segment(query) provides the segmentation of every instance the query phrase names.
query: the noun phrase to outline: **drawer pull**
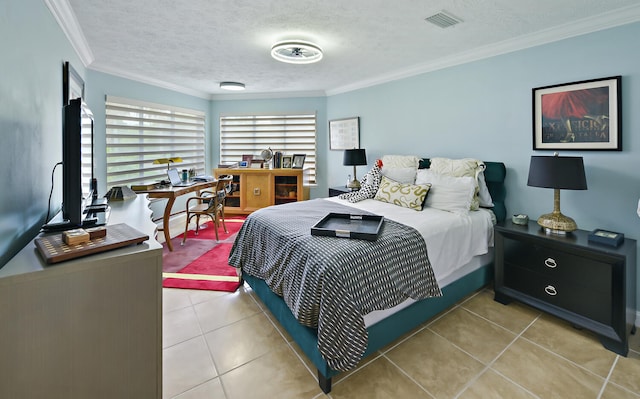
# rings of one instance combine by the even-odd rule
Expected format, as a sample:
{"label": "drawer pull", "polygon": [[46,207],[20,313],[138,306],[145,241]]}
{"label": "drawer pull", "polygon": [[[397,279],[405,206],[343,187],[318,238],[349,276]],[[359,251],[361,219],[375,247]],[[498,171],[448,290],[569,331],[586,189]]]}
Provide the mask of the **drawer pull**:
{"label": "drawer pull", "polygon": [[547,258],[544,262],[545,265],[550,268],[556,268],[557,266],[557,265],[556,261],[552,258]]}
{"label": "drawer pull", "polygon": [[544,289],[547,294],[551,296],[555,296],[557,295],[557,291],[556,288],[551,285],[549,285]]}

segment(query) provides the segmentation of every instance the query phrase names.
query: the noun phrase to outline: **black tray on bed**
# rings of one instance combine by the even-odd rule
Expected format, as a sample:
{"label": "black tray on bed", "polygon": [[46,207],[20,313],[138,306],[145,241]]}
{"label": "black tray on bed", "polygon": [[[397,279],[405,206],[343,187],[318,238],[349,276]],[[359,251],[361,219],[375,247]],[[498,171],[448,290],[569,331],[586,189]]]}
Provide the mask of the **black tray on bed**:
{"label": "black tray on bed", "polygon": [[314,235],[347,238],[363,239],[371,241],[375,241],[384,220],[384,216],[335,213],[330,213],[311,228],[311,234]]}

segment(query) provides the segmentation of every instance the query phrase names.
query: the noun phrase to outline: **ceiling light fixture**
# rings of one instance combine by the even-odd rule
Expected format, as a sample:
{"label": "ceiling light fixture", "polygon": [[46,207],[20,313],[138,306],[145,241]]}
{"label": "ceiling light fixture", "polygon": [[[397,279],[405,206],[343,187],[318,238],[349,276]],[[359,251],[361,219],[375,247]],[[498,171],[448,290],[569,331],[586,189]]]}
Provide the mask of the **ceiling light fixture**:
{"label": "ceiling light fixture", "polygon": [[237,82],[221,82],[220,84],[220,88],[226,90],[236,91],[240,91],[245,90],[245,84]]}
{"label": "ceiling light fixture", "polygon": [[277,60],[285,63],[304,64],[314,63],[320,61],[323,57],[323,53],[321,48],[313,43],[299,40],[280,41],[272,46],[271,53],[272,57]]}

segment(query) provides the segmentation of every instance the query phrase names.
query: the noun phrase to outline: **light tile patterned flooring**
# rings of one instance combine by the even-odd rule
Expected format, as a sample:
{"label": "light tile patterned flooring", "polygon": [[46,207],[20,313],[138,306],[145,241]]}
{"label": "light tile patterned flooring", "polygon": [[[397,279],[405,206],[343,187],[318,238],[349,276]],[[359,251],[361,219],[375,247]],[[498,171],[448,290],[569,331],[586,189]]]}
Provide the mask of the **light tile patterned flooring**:
{"label": "light tile patterned flooring", "polygon": [[317,385],[315,370],[247,286],[234,293],[170,289],[163,291],[163,390],[164,398],[188,399],[333,398],[510,398],[600,398],[613,399],[640,398],[640,334],[632,336],[630,356],[624,358],[604,349],[591,333],[574,328],[562,321],[515,302],[505,306],[493,301],[493,293],[489,288],[476,293],[386,348],[364,360],[356,371],[334,377],[332,393],[324,395]]}

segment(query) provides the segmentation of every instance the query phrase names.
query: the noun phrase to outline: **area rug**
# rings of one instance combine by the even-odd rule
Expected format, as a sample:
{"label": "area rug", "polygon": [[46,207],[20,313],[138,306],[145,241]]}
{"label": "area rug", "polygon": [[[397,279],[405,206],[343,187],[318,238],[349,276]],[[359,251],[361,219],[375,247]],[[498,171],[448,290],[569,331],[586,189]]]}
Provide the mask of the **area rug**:
{"label": "area rug", "polygon": [[169,251],[167,247],[163,244],[163,288],[177,288],[224,291],[233,292],[238,288],[241,282],[235,268],[228,265],[228,257],[236,236],[244,221],[244,216],[225,218],[228,233],[224,232],[221,227],[218,231],[220,241],[216,241],[213,222],[208,222],[201,226],[197,236],[194,231],[188,231],[185,244],[181,245],[183,234],[172,239],[174,251]]}

